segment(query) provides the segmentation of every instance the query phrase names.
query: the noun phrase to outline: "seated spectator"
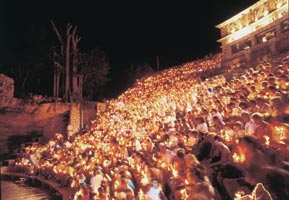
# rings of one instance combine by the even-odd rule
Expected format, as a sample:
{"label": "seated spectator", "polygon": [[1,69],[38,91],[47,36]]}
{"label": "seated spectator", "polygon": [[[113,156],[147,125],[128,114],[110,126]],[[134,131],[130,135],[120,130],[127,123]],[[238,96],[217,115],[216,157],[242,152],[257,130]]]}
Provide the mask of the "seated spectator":
{"label": "seated spectator", "polygon": [[203,200],[201,199],[210,200],[218,200],[219,198],[209,179],[204,173],[203,171],[198,168],[192,168],[189,173],[188,178],[193,185],[190,187],[188,197],[189,195],[189,199],[194,199]]}
{"label": "seated spectator", "polygon": [[213,127],[210,128],[212,129],[208,131],[214,132],[220,134],[224,131],[225,124],[226,123],[222,121],[216,116],[214,116],[213,119]]}
{"label": "seated spectator", "polygon": [[255,124],[254,123],[252,119],[251,118],[250,114],[247,112],[243,112],[241,115],[241,119],[244,124],[245,135],[251,136],[254,135],[254,134],[256,130]]}
{"label": "seated spectator", "polygon": [[272,111],[272,106],[271,108],[270,104],[267,103],[264,98],[258,97],[256,100],[256,102],[259,107],[259,112],[262,113],[265,117],[266,115],[266,117],[271,115]]}
{"label": "seated spectator", "polygon": [[237,139],[242,137],[245,136],[245,130],[244,130],[242,122],[238,121],[237,121],[232,125],[233,131],[234,129],[235,138]]}
{"label": "seated spectator", "polygon": [[254,136],[259,140],[261,144],[265,144],[266,140],[266,137],[271,138],[272,138],[272,131],[269,123],[265,121],[262,114],[257,112],[252,114],[252,119],[255,125],[256,129]]}
{"label": "seated spectator", "polygon": [[225,141],[229,142],[233,140],[235,138],[235,134],[233,129],[230,123],[226,123],[224,127],[224,132],[222,136],[223,137]]}
{"label": "seated spectator", "polygon": [[208,133],[208,128],[207,124],[204,119],[203,117],[199,117],[197,118],[196,119],[196,131],[204,133]]}
{"label": "seated spectator", "polygon": [[167,199],[162,190],[157,180],[158,179],[153,179],[152,181],[152,185],[151,185],[146,193],[146,197],[150,200],[165,200]]}
{"label": "seated spectator", "polygon": [[257,104],[255,99],[251,99],[253,100],[249,100],[249,105],[248,109],[249,113],[254,113],[259,111],[259,106]]}
{"label": "seated spectator", "polygon": [[194,147],[193,145],[192,152],[195,156],[196,155],[197,158],[200,162],[208,160],[210,157],[210,153],[212,148],[213,138],[211,136],[200,133],[199,142]]}
{"label": "seated spectator", "polygon": [[272,126],[270,126],[272,134],[272,138],[270,138],[273,142],[278,143],[285,143],[285,142],[289,137],[289,124],[287,123],[281,122],[276,119],[278,118],[270,117],[269,117],[267,121]]}
{"label": "seated spectator", "polygon": [[186,142],[185,146],[191,149],[193,145],[194,147],[195,143],[196,145],[198,141],[198,132],[196,131],[189,131],[188,134],[187,142]]}
{"label": "seated spectator", "polygon": [[216,116],[218,117],[220,121],[223,121],[223,117],[221,113],[217,111],[218,110],[214,108],[213,110],[212,108],[212,115],[213,117]]}
{"label": "seated spectator", "polygon": [[206,162],[210,163],[208,165],[208,167],[212,167],[222,169],[223,167],[230,159],[231,158],[230,151],[227,145],[223,143],[223,142],[220,136],[216,135],[213,137],[214,141],[211,152],[210,157],[210,159]]}
{"label": "seated spectator", "polygon": [[[255,139],[251,137],[246,136],[246,137],[240,139],[237,148],[239,153],[243,153],[244,159],[237,161],[235,161],[236,165],[235,166],[241,171],[244,176],[244,180],[250,189],[250,185],[253,186],[260,182],[265,184],[265,186],[272,195],[273,199],[287,199],[289,194],[285,191],[289,189],[289,173],[286,171],[276,167],[270,166],[266,155],[262,152],[261,147]],[[225,183],[227,190],[232,189],[232,183],[230,180],[227,184]]]}
{"label": "seated spectator", "polygon": [[181,121],[181,127],[180,132],[181,132],[186,134],[191,128],[189,124],[189,122],[188,124],[185,118],[182,118]]}

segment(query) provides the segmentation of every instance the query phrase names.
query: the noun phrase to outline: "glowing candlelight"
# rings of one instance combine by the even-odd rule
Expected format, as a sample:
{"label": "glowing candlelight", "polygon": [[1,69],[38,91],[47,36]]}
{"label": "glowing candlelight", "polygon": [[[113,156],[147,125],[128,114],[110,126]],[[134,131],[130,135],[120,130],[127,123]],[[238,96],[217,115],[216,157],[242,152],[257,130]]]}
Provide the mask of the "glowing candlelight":
{"label": "glowing candlelight", "polygon": [[234,152],[233,157],[234,162],[243,163],[245,160],[245,154],[244,153],[240,153],[240,154],[239,156],[236,152],[235,154]]}
{"label": "glowing candlelight", "polygon": [[186,200],[187,200],[188,196],[189,197],[186,191],[186,189],[182,189],[181,191],[180,189],[181,199]]}
{"label": "glowing candlelight", "polygon": [[177,177],[178,175],[178,171],[174,168],[172,171],[174,177]]}
{"label": "glowing candlelight", "polygon": [[137,173],[138,172],[140,172],[141,168],[142,167],[138,164],[136,164]]}
{"label": "glowing candlelight", "polygon": [[141,200],[145,200],[145,195],[142,189],[140,189],[140,191],[138,193],[138,199]]}
{"label": "glowing candlelight", "polygon": [[80,190],[76,192],[73,199],[75,200],[79,199],[80,198],[78,197],[83,195],[83,192],[80,188]]}
{"label": "glowing candlelight", "polygon": [[142,175],[143,177],[140,182],[144,185],[148,185],[149,184],[149,180],[147,174],[144,173],[144,171],[142,171]]}
{"label": "glowing candlelight", "polygon": [[75,179],[73,179],[71,184],[70,187],[72,188],[77,187],[77,183]]}
{"label": "glowing candlelight", "polygon": [[264,136],[265,140],[265,145],[269,146],[270,144],[270,140],[269,136],[266,135]]}
{"label": "glowing candlelight", "polygon": [[[166,168],[166,163],[164,162],[162,162],[160,166],[162,167],[160,168]],[[161,162],[161,161],[160,160],[160,162]]]}
{"label": "glowing candlelight", "polygon": [[234,200],[241,200],[242,196],[246,195],[245,194],[244,191],[237,191],[235,194]]}
{"label": "glowing candlelight", "polygon": [[277,127],[276,125],[275,129],[279,135],[280,139],[281,140],[286,139],[285,130],[285,128],[283,127]]}
{"label": "glowing candlelight", "polygon": [[115,190],[120,187],[120,183],[117,179],[114,183],[114,188]]}
{"label": "glowing candlelight", "polygon": [[175,165],[170,164],[168,169],[172,172],[173,176],[176,177],[178,176],[178,172],[175,167]]}

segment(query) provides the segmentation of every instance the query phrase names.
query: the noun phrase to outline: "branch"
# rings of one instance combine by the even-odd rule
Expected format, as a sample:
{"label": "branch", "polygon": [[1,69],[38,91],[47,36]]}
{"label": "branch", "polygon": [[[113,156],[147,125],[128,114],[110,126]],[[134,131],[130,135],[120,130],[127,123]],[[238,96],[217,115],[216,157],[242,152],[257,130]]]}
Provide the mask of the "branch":
{"label": "branch", "polygon": [[69,23],[68,22],[67,27],[66,33],[67,37],[71,35],[70,32],[70,31],[72,27],[73,26]]}
{"label": "branch", "polygon": [[63,40],[56,26],[53,21],[54,20],[50,20],[51,23],[53,27],[53,29],[55,32],[58,38],[58,39],[62,45],[64,44]]}
{"label": "branch", "polygon": [[28,71],[25,76],[21,86],[20,89],[21,90],[22,90],[26,82],[26,80],[27,80],[30,73],[30,71]]}
{"label": "branch", "polygon": [[76,50],[77,49],[77,45],[78,43],[81,39],[82,38],[77,35],[76,34],[77,26],[75,26],[75,27],[72,34],[72,41],[73,49]]}

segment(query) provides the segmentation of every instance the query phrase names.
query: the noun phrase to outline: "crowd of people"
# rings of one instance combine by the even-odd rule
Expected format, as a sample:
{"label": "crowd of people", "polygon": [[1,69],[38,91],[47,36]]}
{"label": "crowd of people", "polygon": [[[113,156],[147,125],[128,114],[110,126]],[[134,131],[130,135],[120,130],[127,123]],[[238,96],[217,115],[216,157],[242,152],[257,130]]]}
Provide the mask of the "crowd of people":
{"label": "crowd of people", "polygon": [[209,73],[220,68],[221,54],[216,54],[211,57],[168,69],[136,82],[135,86],[129,89],[117,98],[107,102],[107,111],[96,117],[86,129],[68,138],[63,134],[57,133],[54,138],[44,145],[28,147],[22,157],[18,158],[17,167],[18,171],[36,174],[55,181],[65,187],[71,187],[75,192],[74,199],[125,199],[129,200],[138,199],[150,200],[167,199],[214,200],[223,199],[289,199],[289,123],[289,99],[288,95],[289,83],[289,63],[286,57],[278,63],[265,62],[253,68],[246,69],[242,74],[227,81],[222,74],[202,79],[203,74]]}

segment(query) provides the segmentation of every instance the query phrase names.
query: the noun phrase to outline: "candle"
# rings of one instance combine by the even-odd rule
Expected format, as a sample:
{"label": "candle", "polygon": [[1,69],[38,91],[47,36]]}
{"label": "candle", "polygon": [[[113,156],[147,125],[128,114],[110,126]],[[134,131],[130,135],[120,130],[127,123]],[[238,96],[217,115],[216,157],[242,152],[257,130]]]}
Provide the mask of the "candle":
{"label": "candle", "polygon": [[234,163],[235,162],[243,163],[245,160],[245,154],[244,153],[240,153],[240,155],[239,155],[236,153],[234,153],[233,156]]}
{"label": "candle", "polygon": [[238,191],[235,193],[235,197],[234,200],[241,200],[242,196],[246,195],[245,194],[244,191]]}
{"label": "candle", "polygon": [[181,199],[186,200],[188,199],[188,195],[185,188],[181,190],[180,189]]}
{"label": "candle", "polygon": [[265,139],[265,145],[268,146],[270,145],[270,140],[269,136],[266,135],[262,137],[266,138]]}
{"label": "candle", "polygon": [[146,200],[145,195],[142,189],[140,189],[140,191],[138,193],[138,200],[145,200],[145,198]]}
{"label": "candle", "polygon": [[149,180],[147,174],[143,171],[141,172],[143,177],[140,182],[141,182],[143,186],[145,186],[149,184]]}

